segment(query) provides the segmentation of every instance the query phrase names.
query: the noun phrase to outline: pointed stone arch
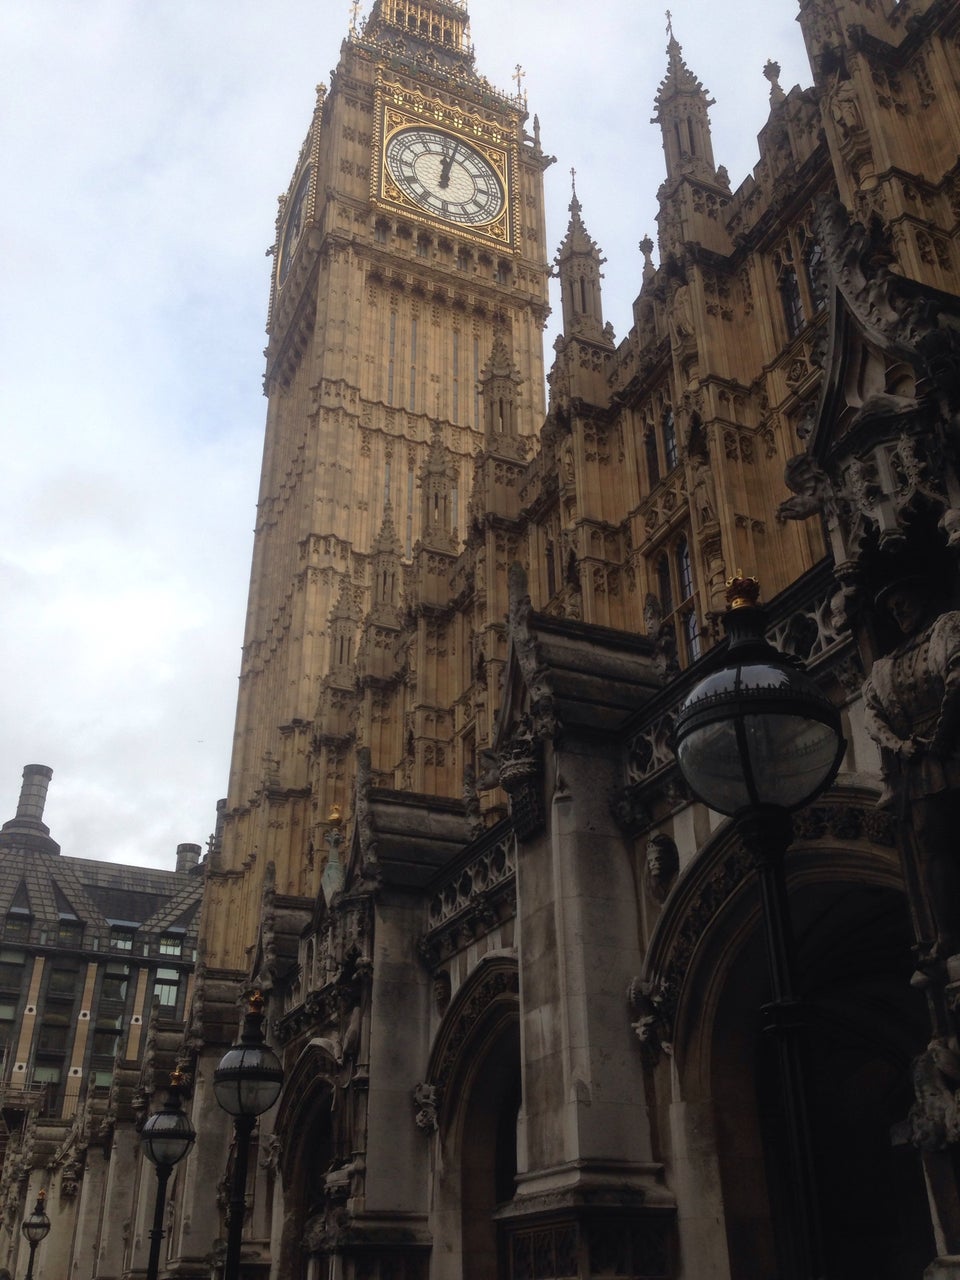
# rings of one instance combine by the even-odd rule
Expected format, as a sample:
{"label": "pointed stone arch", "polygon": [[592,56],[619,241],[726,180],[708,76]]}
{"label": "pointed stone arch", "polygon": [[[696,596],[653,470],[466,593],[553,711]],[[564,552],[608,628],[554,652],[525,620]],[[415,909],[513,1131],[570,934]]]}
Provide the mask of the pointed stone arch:
{"label": "pointed stone arch", "polygon": [[328,1195],[327,1182],[335,1157],[334,1111],[339,1069],[335,1046],[331,1040],[315,1038],[306,1045],[288,1075],[274,1127],[278,1149],[278,1164],[283,1187],[283,1220],[279,1233],[279,1273],[292,1280],[308,1275],[309,1255],[317,1252],[324,1236]]}
{"label": "pointed stone arch", "polygon": [[438,1145],[435,1175],[434,1263],[438,1280],[462,1276],[464,1280],[493,1280],[497,1275],[497,1229],[493,1214],[498,1206],[512,1197],[516,1166],[517,1121],[521,1103],[520,1077],[519,973],[515,955],[504,952],[485,956],[457,992],[439,1030],[430,1059],[427,1082],[436,1090]]}
{"label": "pointed stone arch", "polygon": [[[912,935],[892,823],[866,793],[839,792],[796,816],[796,833],[786,866],[797,950],[798,985],[806,1024],[807,1080],[824,1207],[828,1257],[850,1261],[870,1235],[869,1273],[890,1280],[922,1268],[933,1247],[917,1153],[891,1149],[890,1129],[911,1107],[910,1064],[928,1038],[924,1000],[910,985]],[[783,1256],[785,1137],[779,1126],[779,1086],[772,1040],[762,1034],[762,1005],[769,999],[758,890],[747,854],[729,822],[719,829],[677,882],[654,932],[643,977],[665,1041],[670,1043],[674,1102],[671,1111],[678,1143],[699,1151],[685,1197],[689,1205],[714,1206],[714,1212],[680,1212],[681,1233],[697,1233],[697,1246],[728,1254],[731,1275],[791,1274]]]}

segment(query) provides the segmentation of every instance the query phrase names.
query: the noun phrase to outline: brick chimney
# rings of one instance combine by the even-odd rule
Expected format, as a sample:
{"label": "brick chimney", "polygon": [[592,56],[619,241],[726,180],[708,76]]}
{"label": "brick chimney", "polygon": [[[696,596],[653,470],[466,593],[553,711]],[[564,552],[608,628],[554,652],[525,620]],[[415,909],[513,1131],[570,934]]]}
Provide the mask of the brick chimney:
{"label": "brick chimney", "polygon": [[193,843],[181,843],[177,845],[176,858],[176,871],[180,873],[189,872],[198,866],[201,853],[201,845]]}

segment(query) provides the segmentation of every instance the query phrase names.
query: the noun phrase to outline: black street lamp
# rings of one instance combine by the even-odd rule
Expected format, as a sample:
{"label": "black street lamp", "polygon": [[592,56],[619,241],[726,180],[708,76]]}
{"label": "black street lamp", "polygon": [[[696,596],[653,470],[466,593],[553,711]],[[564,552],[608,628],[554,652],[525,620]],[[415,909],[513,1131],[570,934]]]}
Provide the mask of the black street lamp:
{"label": "black street lamp", "polygon": [[150,1248],[146,1280],[157,1280],[159,1266],[160,1246],[163,1235],[163,1217],[167,1184],[173,1167],[183,1159],[195,1141],[196,1133],[181,1106],[182,1075],[176,1070],[171,1076],[166,1099],[161,1109],[150,1115],[144,1123],[140,1133],[140,1140],[144,1156],[156,1167],[157,1183],[153,1225],[150,1235]]}
{"label": "black street lamp", "polygon": [[758,606],[759,586],[755,579],[737,578],[728,583],[728,611],[723,620],[730,641],[719,669],[703,679],[681,704],[675,728],[676,761],[693,794],[714,810],[733,818],[758,871],[764,933],[772,999],[764,1006],[765,1030],[775,1037],[790,1161],[791,1200],[798,1278],[821,1280],[824,1270],[820,1217],[801,1051],[802,1022],[795,987],[794,945],[783,861],[793,835],[791,813],[815,799],[833,783],[846,748],[838,711],[797,662],[775,650],[764,638],[765,611]]}
{"label": "black street lamp", "polygon": [[33,1280],[34,1259],[36,1248],[49,1233],[51,1229],[51,1222],[45,1211],[46,1192],[42,1189],[38,1194],[34,1211],[21,1223],[21,1231],[29,1246],[29,1256],[26,1280]]}
{"label": "black street lamp", "polygon": [[224,1280],[238,1280],[241,1247],[250,1138],[258,1116],[271,1108],[278,1100],[283,1083],[284,1074],[278,1057],[265,1042],[263,1031],[263,996],[258,992],[251,997],[239,1041],[225,1053],[214,1073],[213,1084],[216,1099],[220,1107],[234,1117],[236,1150],[228,1213],[228,1229]]}

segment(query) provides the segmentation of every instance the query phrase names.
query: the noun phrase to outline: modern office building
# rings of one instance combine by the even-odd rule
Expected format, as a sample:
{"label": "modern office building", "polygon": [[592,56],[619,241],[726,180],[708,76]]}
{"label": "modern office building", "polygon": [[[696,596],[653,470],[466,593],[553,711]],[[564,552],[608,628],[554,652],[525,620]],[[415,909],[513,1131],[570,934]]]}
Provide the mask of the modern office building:
{"label": "modern office building", "polygon": [[144,1085],[152,1086],[155,1061],[170,1071],[169,1053],[181,1044],[196,952],[202,884],[199,845],[183,844],[176,851],[176,871],[160,871],[64,855],[42,818],[52,769],[34,763],[25,767],[16,815],[0,827],[0,1035],[2,1039],[0,1207],[0,1263],[17,1275],[25,1270],[27,1249],[17,1228],[44,1188],[53,1227],[42,1256],[45,1274],[120,1274],[124,1264],[123,1223],[129,1221],[132,1182],[137,1168],[136,1109],[145,1109]]}

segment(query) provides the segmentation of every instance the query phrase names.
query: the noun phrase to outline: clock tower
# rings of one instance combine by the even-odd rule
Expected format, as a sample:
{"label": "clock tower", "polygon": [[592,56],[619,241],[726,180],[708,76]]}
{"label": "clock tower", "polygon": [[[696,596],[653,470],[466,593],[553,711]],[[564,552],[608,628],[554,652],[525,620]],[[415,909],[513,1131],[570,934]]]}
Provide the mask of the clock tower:
{"label": "clock tower", "polygon": [[[544,415],[542,334],[549,307],[542,175],[550,160],[527,130],[524,98],[497,91],[476,71],[466,6],[458,0],[376,0],[368,17],[345,40],[328,89],[323,86],[287,192],[280,200],[271,284],[265,388],[268,410],[230,784],[221,840],[212,865],[214,911],[207,913],[207,962],[219,968],[241,970],[256,932],[265,867],[274,864],[277,893],[310,896],[318,890],[326,821],[333,806],[349,804],[355,746],[364,746],[362,730],[329,692],[356,654],[364,620],[377,603],[373,579],[383,529],[388,526],[409,580],[423,536],[422,476],[441,454],[453,552],[463,541],[475,456],[485,445],[482,377],[495,346],[506,346],[518,385],[517,434],[529,441]],[[374,771],[396,767],[372,742]]]}

